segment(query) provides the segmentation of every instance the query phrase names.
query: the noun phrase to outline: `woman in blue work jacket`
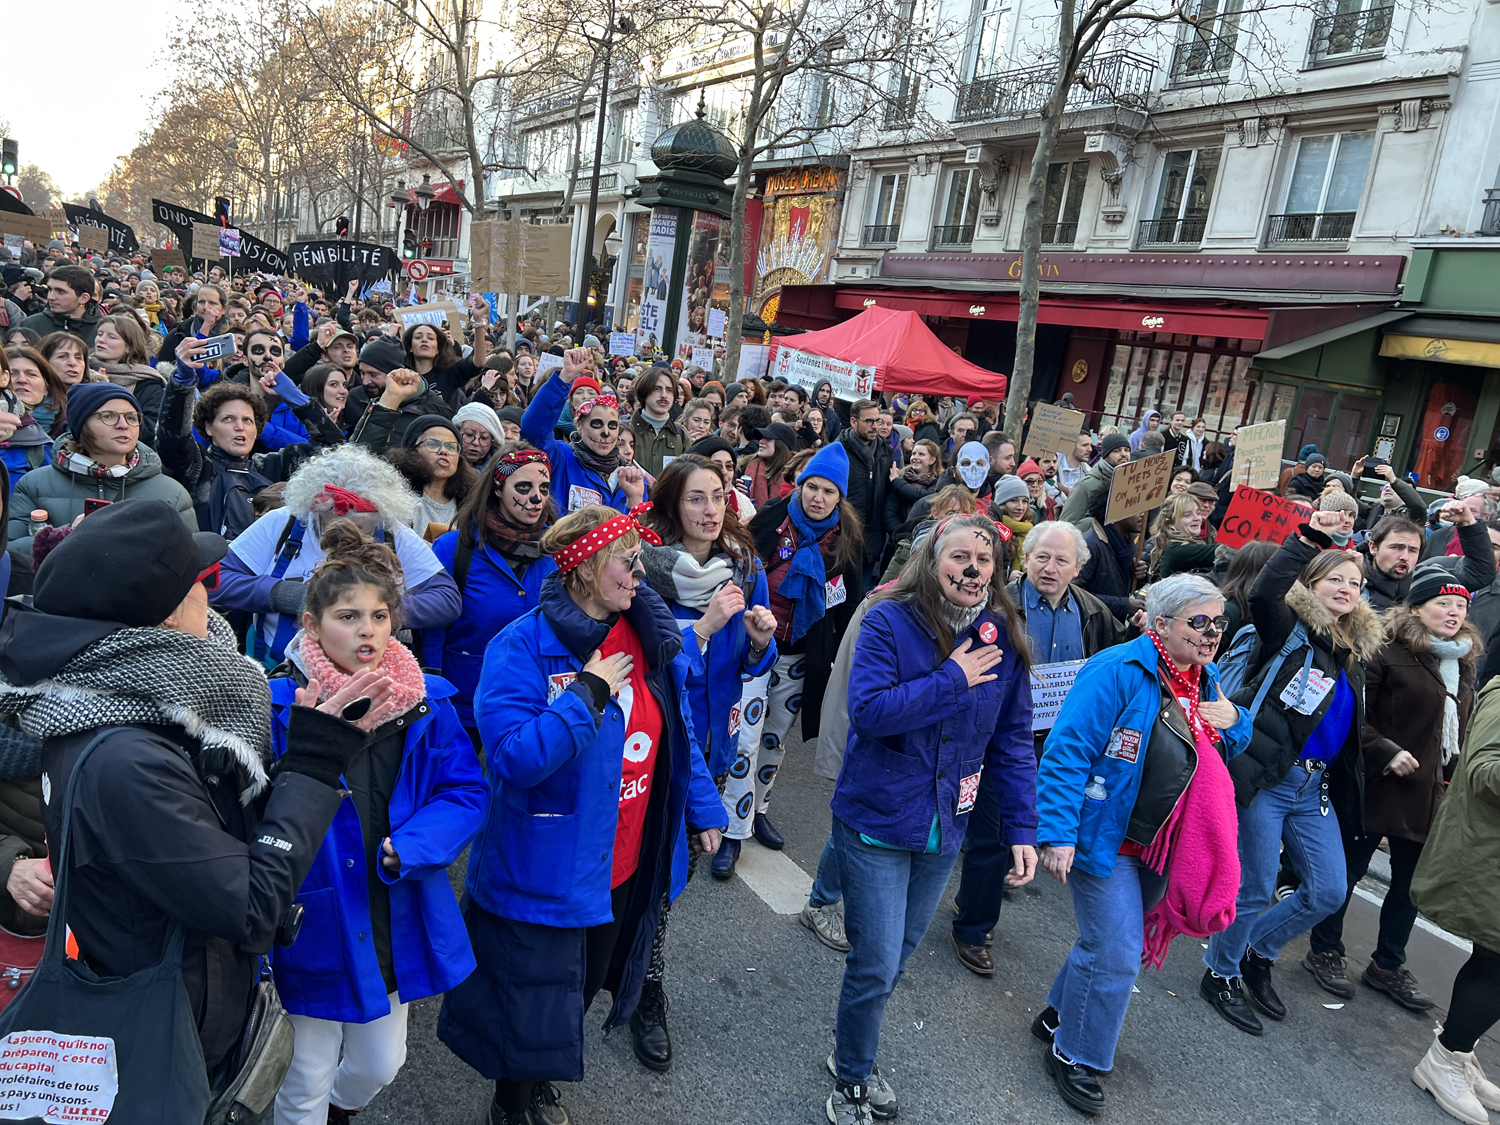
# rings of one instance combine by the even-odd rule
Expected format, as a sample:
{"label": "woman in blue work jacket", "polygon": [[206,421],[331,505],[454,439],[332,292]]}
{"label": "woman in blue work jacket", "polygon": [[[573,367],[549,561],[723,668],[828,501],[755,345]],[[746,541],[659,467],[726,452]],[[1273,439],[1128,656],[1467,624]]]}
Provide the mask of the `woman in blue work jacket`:
{"label": "woman in blue work jacket", "polygon": [[528,444],[514,442],[503,446],[481,472],[484,477],[462,502],[456,517],[457,529],[437,538],[432,551],[463,594],[463,608],[457,620],[443,630],[431,630],[424,638],[424,652],[440,654],[439,672],[455,686],[454,707],[477,748],[478,738],[472,705],[486,646],[504,627],[537,605],[542,582],[556,569],[552,559],[541,550],[541,538],[556,517],[551,498],[551,466],[545,454]]}
{"label": "woman in blue work jacket", "polygon": [[447,997],[438,1024],[438,1037],[496,1086],[489,1121],[511,1125],[567,1120],[552,1081],[583,1078],[583,1014],[601,987],[614,995],[606,1029],[627,1023],[639,1000],[665,898],[680,892],[685,872],[674,872],[673,856],[686,830],[695,849],[714,851],[726,816],[693,733],[686,677],[702,661],[661,598],[641,581],[640,542],[659,538],[629,515],[593,505],[559,520],[541,540],[559,569],[542,586],[539,606],[510,624],[488,647],[474,704],[491,786],[491,804],[469,859],[465,918],[479,969]]}
{"label": "woman in blue work jacket", "polygon": [[[737,754],[743,676],[751,678],[764,674],[776,662],[775,619],[771,611],[766,578],[749,533],[728,509],[724,478],[713,462],[695,453],[675,457],[655,482],[645,523],[661,537],[662,545],[644,544],[641,559],[650,587],[663,598],[681,628],[687,645],[699,649],[704,665],[688,674],[687,687],[694,728],[711,775],[720,788]],[[650,971],[630,1027],[637,1059],[653,1070],[668,1070],[672,1057],[663,989],[666,912],[665,908],[654,944]],[[688,862],[685,840],[675,856],[676,866]]]}
{"label": "woman in blue work jacket", "polygon": [[896,584],[875,594],[856,641],[848,686],[849,740],[832,801],[834,846],[840,867],[849,951],[839,1001],[832,1068],[836,1085],[824,1108],[833,1125],[867,1125],[874,1110],[884,1119],[897,1113],[895,1094],[875,1066],[883,1010],[912,952],[921,943],[956,861],[983,770],[992,770],[1015,863],[1006,883],[1020,887],[1035,875],[1035,778],[1029,662],[1025,634],[1007,594],[1000,536],[993,521],[978,515],[950,517],[917,545]]}
{"label": "woman in blue work jacket", "polygon": [[271,685],[274,753],[284,753],[291,707],[329,698],[347,686],[363,687],[371,703],[357,722],[371,739],[342,777],[350,796],[336,814],[296,900],[305,909],[301,929],[291,946],[274,951],[274,980],[297,1033],[292,1064],[275,1100],[277,1125],[323,1125],[361,1110],[395,1076],[406,1059],[407,1009],[413,1000],[445,992],[469,975],[475,964],[446,870],[478,830],[487,797],[482,775],[449,699],[454,689],[437,676],[425,676],[409,651],[393,637],[400,615],[400,565],[393,550],[369,539],[349,520],[331,522],[320,541],[327,556],[308,579],[302,625]]}
{"label": "woman in blue work jacket", "polygon": [[622,460],[619,452],[620,414],[618,400],[610,393],[583,400],[574,410],[576,431],[567,442],[554,437],[554,429],[575,379],[585,374],[593,360],[593,352],[586,347],[565,351],[562,367],[537,389],[521,420],[521,437],[546,452],[552,468],[552,490],[559,513],[568,514],[597,503],[624,513],[645,499],[646,481],[642,468]]}

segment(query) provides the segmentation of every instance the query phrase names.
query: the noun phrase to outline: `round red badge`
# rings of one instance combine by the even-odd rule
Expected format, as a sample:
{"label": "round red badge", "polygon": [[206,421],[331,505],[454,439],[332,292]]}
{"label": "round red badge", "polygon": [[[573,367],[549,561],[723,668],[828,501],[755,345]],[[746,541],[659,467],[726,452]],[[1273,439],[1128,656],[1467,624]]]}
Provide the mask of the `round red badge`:
{"label": "round red badge", "polygon": [[979,637],[987,644],[992,644],[996,639],[998,635],[998,630],[994,623],[988,621],[981,624],[978,629]]}

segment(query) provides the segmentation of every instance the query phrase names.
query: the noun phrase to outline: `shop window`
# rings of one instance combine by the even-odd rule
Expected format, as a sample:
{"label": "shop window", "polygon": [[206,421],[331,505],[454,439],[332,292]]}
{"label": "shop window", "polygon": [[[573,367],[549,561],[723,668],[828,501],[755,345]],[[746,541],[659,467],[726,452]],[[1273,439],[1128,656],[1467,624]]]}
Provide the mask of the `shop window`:
{"label": "shop window", "polygon": [[[1174,411],[1181,410],[1190,422],[1202,416],[1212,439],[1221,440],[1246,421],[1247,409],[1253,397],[1255,383],[1249,378],[1250,356],[1237,353],[1241,340],[1208,337],[1213,349],[1198,347],[1196,342],[1165,348],[1162,344],[1175,338],[1166,334],[1120,332],[1114,349],[1098,424],[1118,426],[1124,433],[1135,429],[1146,409],[1157,409],[1168,421]],[[1194,337],[1178,336],[1182,341],[1193,341]]]}
{"label": "shop window", "polygon": [[1452,488],[1464,464],[1464,454],[1469,442],[1472,421],[1478,406],[1478,392],[1474,384],[1450,379],[1438,379],[1430,391],[1422,420],[1415,468],[1419,486],[1446,491]]}

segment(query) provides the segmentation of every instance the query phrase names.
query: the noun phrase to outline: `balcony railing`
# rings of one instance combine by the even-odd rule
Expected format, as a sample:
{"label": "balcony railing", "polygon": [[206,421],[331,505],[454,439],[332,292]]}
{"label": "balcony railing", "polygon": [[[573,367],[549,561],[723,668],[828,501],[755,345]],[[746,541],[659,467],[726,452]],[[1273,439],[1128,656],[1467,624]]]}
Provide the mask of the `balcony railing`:
{"label": "balcony railing", "polygon": [[882,114],[882,125],[886,130],[902,128],[912,123],[920,101],[919,91],[914,88],[905,93],[891,96],[884,103]]}
{"label": "balcony railing", "polygon": [[1486,189],[1484,201],[1485,205],[1479,233],[1486,236],[1495,236],[1500,235],[1500,188],[1491,188]]}
{"label": "balcony railing", "polygon": [[[973,79],[959,88],[955,111],[955,121],[1005,120],[1034,116],[1041,112],[1051,92],[1057,73],[1056,65],[1048,64]],[[1150,93],[1156,69],[1155,60],[1122,50],[1091,56],[1082,69],[1086,80],[1072,85],[1065,108],[1068,112],[1109,105],[1144,106]]]}
{"label": "balcony railing", "polygon": [[1339,212],[1277,214],[1268,216],[1267,243],[1304,243],[1311,242],[1340,243],[1347,242],[1352,233],[1356,212]]}
{"label": "balcony railing", "polygon": [[1314,67],[1340,64],[1383,55],[1388,41],[1394,7],[1384,6],[1355,11],[1326,15],[1315,20],[1309,50],[1309,65]]}
{"label": "balcony railing", "polygon": [[1059,222],[1048,224],[1043,224],[1041,228],[1041,242],[1045,245],[1072,245],[1076,240],[1078,222]]}
{"label": "balcony railing", "polygon": [[934,226],[931,246],[933,250],[948,248],[968,248],[972,243],[975,230],[974,224],[963,224],[959,225],[942,225]]}
{"label": "balcony railing", "polygon": [[862,245],[868,247],[896,244],[898,238],[899,224],[874,224],[864,226],[863,230]]}
{"label": "balcony railing", "polygon": [[1195,218],[1142,220],[1140,224],[1139,243],[1143,245],[1166,245],[1197,244],[1201,242],[1207,220],[1202,217]]}
{"label": "balcony railing", "polygon": [[1170,73],[1170,80],[1175,86],[1224,81],[1234,57],[1235,36],[1214,36],[1191,30],[1187,37],[1175,44]]}

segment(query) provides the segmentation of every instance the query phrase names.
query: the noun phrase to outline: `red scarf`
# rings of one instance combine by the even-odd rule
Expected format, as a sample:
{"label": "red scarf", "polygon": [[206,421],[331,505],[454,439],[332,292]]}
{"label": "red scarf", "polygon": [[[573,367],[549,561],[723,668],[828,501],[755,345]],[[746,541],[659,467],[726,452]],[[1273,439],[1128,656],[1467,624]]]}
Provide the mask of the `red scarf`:
{"label": "red scarf", "polygon": [[[408,649],[396,639],[389,640],[377,670],[393,679],[393,689],[387,701],[370,712],[373,721],[370,725],[371,731],[414,708],[426,695],[425,680],[420,667]],[[317,640],[304,633],[300,645],[300,661],[307,676],[319,682],[319,703],[323,702],[341,690],[353,677],[336,666],[328,657]]]}

